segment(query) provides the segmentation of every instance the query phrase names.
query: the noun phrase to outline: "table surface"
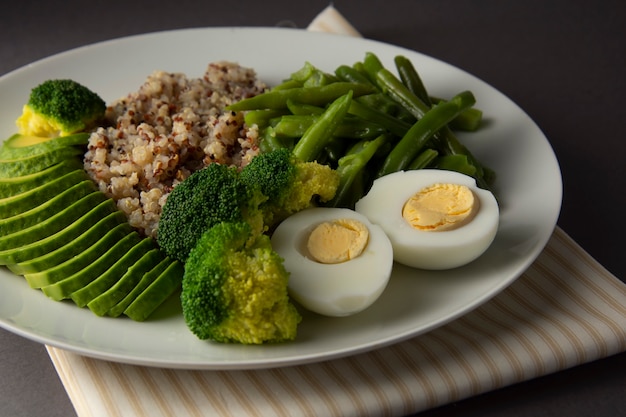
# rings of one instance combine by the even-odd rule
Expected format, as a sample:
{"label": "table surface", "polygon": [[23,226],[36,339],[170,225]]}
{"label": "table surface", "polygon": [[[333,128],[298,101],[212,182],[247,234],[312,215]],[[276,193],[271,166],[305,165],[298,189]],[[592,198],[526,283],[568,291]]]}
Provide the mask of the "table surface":
{"label": "table surface", "polygon": [[[626,280],[625,233],[626,179],[623,156],[626,152],[623,124],[626,114],[623,97],[626,92],[626,10],[620,0],[511,0],[504,2],[497,0],[456,1],[446,0],[388,0],[384,2],[335,0],[333,4],[365,37],[409,48],[435,57],[464,69],[491,84],[521,106],[536,122],[551,142],[562,169],[564,185],[563,209],[558,224],[605,267],[622,280]],[[288,1],[195,2],[188,0],[146,2],[139,0],[131,2],[66,0],[62,3],[21,0],[4,4],[0,19],[0,75],[50,55],[90,43],[140,33],[191,27],[224,26],[273,26],[286,22],[303,28],[328,4],[328,0]],[[626,416],[626,357],[624,353],[425,412],[422,416],[557,416]],[[0,329],[0,416],[73,416],[75,412],[42,345]]]}

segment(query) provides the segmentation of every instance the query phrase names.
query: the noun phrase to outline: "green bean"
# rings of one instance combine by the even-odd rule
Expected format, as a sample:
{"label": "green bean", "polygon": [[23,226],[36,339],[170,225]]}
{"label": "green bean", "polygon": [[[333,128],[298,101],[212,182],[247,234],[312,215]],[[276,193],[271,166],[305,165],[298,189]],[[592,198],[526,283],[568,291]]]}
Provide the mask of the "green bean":
{"label": "green bean", "polygon": [[436,150],[431,148],[427,148],[420,153],[418,155],[406,168],[406,170],[414,170],[423,169],[429,166],[436,158],[440,154]]}
{"label": "green bean", "polygon": [[[463,112],[456,118],[450,123],[450,127],[457,130],[472,132],[476,131],[481,126],[483,113],[480,109],[473,107]],[[440,103],[445,101],[444,99],[433,97],[431,97],[432,102],[436,103]]]}
{"label": "green bean", "polygon": [[353,96],[353,91],[349,90],[347,93],[334,100],[314,124],[309,127],[294,147],[293,151],[293,155],[297,158],[303,161],[312,161],[316,159],[329,140],[333,137],[334,132],[347,113]]}
{"label": "green bean", "polygon": [[457,155],[450,155],[442,156],[437,159],[435,164],[436,168],[441,169],[454,171],[459,172],[465,174],[469,176],[476,176],[476,167],[469,161],[466,155],[455,154]]}
{"label": "green bean", "polygon": [[380,68],[375,76],[378,84],[384,93],[388,95],[400,104],[417,119],[421,118],[431,107],[422,101],[401,82],[395,75],[385,68]]}
{"label": "green bean", "polygon": [[281,110],[272,110],[262,109],[260,110],[254,110],[247,112],[244,116],[244,120],[247,125],[251,126],[255,124],[262,129],[269,126],[271,120],[285,114],[285,111]]}
{"label": "green bean", "polygon": [[370,107],[378,110],[406,123],[413,124],[417,119],[397,102],[387,95],[382,93],[374,93],[372,94],[368,94],[357,97],[357,101]]}
{"label": "green bean", "polygon": [[317,69],[311,62],[306,61],[301,68],[291,74],[290,79],[300,83],[304,83]]}
{"label": "green bean", "polygon": [[449,126],[445,126],[435,137],[435,141],[441,153],[447,155],[466,155],[473,164],[474,162],[479,170],[478,174],[482,175],[483,167],[470,152],[465,145],[461,143],[451,130]]}
{"label": "green bean", "polygon": [[466,91],[457,95],[448,102],[437,105],[425,113],[409,130],[394,147],[383,163],[378,175],[381,176],[389,174],[393,172],[404,170],[415,158],[424,146],[433,135],[448,124],[458,114],[471,106],[476,102],[472,92]]}
{"label": "green bean", "polygon": [[[376,137],[386,131],[384,127],[360,118],[353,117],[346,115],[337,127],[334,136],[352,139],[363,139]],[[279,118],[273,127],[276,135],[280,137],[290,137],[297,138],[303,136],[306,130],[318,120],[319,115],[285,115]]]}
{"label": "green bean", "polygon": [[287,108],[291,114],[296,115],[318,115],[323,113],[324,109],[323,107],[306,104],[298,103],[292,100],[287,100]]}
{"label": "green bean", "polygon": [[300,138],[311,125],[313,125],[318,118],[312,115],[286,115],[279,118],[273,126],[276,136],[281,137]]}
{"label": "green bean", "polygon": [[339,173],[340,182],[334,198],[324,204],[329,207],[347,207],[352,208],[356,202],[365,192],[364,186],[370,182],[365,180],[366,173],[365,169],[368,163],[376,154],[379,148],[387,142],[388,138],[386,135],[380,135],[376,139],[372,140],[361,141],[352,147],[338,162],[337,172]]}
{"label": "green bean", "polygon": [[394,58],[395,65],[401,80],[407,88],[428,106],[432,106],[432,103],[422,80],[412,62],[404,56],[399,55]]}
{"label": "green bean", "polygon": [[365,120],[369,120],[379,125],[383,126],[393,134],[401,137],[408,131],[411,126],[411,124],[405,122],[375,108],[364,104],[359,100],[353,100],[349,109],[349,113],[359,117]]}
{"label": "green bean", "polygon": [[354,68],[347,65],[341,65],[335,69],[335,75],[343,81],[348,82],[368,84],[375,86],[368,77]]}
{"label": "green bean", "polygon": [[373,87],[364,84],[343,82],[336,82],[325,86],[313,87],[305,87],[295,88],[273,91],[269,91],[256,96],[244,99],[226,107],[226,110],[238,111],[264,109],[282,109],[287,108],[287,101],[290,100],[300,103],[321,106],[333,101],[349,92],[355,97],[373,92]]}
{"label": "green bean", "polygon": [[349,147],[351,145],[351,141],[347,141],[343,138],[337,137],[333,137],[326,145],[321,153],[321,156],[317,160],[318,163],[328,165],[336,169],[339,159],[345,155],[346,151]]}
{"label": "green bean", "polygon": [[471,132],[477,131],[480,127],[482,123],[483,114],[482,110],[475,108],[470,108],[463,112],[456,118],[451,122],[450,126],[455,129],[464,131]]}
{"label": "green bean", "polygon": [[319,69],[307,61],[302,68],[292,74],[290,79],[299,83],[305,87],[309,87],[326,85],[338,81],[338,78],[333,74],[327,73]]}
{"label": "green bean", "polygon": [[[417,96],[407,89],[401,81],[390,72],[384,68],[377,71],[377,79],[382,89],[418,118],[423,117],[430,107],[421,101]],[[478,185],[489,190],[490,182],[485,176],[485,168],[458,139],[451,130],[448,125],[442,127],[441,131],[434,134],[434,140],[440,153],[451,155],[459,154],[467,156],[469,161],[477,168],[476,173],[474,177],[477,181]],[[463,112],[468,111],[465,108]]]}
{"label": "green bean", "polygon": [[[446,100],[429,96],[424,84],[413,64],[409,59],[401,55],[397,55],[394,59],[398,73],[403,84],[425,104],[430,107],[435,103],[439,103]],[[452,128],[465,131],[476,131],[480,126],[482,119],[482,111],[473,107],[463,112],[449,124]]]}
{"label": "green bean", "polygon": [[374,85],[378,85],[377,75],[381,70],[385,69],[381,61],[375,54],[371,52],[367,52],[362,63],[362,69]]}
{"label": "green bean", "polygon": [[291,149],[294,145],[294,140],[291,138],[281,138],[277,137],[272,126],[268,126],[268,127],[264,129],[261,136],[260,135],[259,146],[261,152],[268,152],[279,149],[283,148],[287,148]]}
{"label": "green bean", "polygon": [[293,79],[288,79],[286,80],[285,80],[281,83],[271,88],[270,91],[285,90],[283,89],[297,88],[302,87],[303,83]]}
{"label": "green bean", "polygon": [[359,73],[368,80],[372,85],[376,85],[375,80],[371,79],[368,74],[364,67],[364,63],[360,61],[356,61],[352,66],[353,69]]}
{"label": "green bean", "polygon": [[303,83],[303,87],[315,87],[327,85],[338,81],[338,78],[333,75],[317,70]]}

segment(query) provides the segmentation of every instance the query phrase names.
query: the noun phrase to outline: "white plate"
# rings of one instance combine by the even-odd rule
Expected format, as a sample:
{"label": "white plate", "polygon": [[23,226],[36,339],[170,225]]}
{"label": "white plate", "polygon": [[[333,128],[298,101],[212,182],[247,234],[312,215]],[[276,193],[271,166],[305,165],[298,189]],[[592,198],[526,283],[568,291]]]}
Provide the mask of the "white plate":
{"label": "white plate", "polygon": [[[182,72],[192,76],[200,76],[210,61],[231,60],[255,68],[259,76],[270,84],[277,83],[308,61],[331,72],[340,64],[351,64],[362,59],[367,51],[375,52],[387,67],[393,68],[393,57],[400,53],[412,59],[432,95],[448,97],[468,88],[476,95],[478,107],[483,109],[489,125],[478,133],[460,137],[479,159],[498,172],[497,189],[501,203],[500,231],[487,253],[472,264],[452,271],[426,272],[397,267],[383,296],[365,312],[346,318],[328,318],[312,315],[305,315],[296,341],[287,344],[256,346],[224,345],[198,340],[188,331],[180,314],[163,314],[141,324],[124,319],[101,318],[68,302],[52,302],[39,291],[30,289],[22,278],[0,268],[0,326],[30,339],[93,357],[128,363],[177,368],[214,369],[246,369],[298,364],[324,360],[370,350],[424,333],[466,313],[489,299],[511,283],[530,265],[544,247],[553,231],[561,207],[562,187],[559,166],[549,143],[538,127],[516,104],[484,82],[457,68],[413,51],[369,40],[280,28],[207,28],[155,33],[109,41],[65,52],[19,69],[0,78],[0,138],[7,138],[15,132],[15,121],[33,86],[50,78],[72,78],[96,91],[108,102],[137,89],[148,74],[157,69]],[[176,311],[174,298],[171,311]]]}

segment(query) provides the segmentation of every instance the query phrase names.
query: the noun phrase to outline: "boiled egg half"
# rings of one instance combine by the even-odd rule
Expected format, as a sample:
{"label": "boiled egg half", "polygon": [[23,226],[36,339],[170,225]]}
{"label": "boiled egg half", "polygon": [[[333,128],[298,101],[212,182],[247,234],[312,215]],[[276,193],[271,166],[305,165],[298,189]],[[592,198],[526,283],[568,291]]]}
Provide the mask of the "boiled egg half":
{"label": "boiled egg half", "polygon": [[457,172],[435,169],[424,169],[420,170],[401,171],[376,179],[368,193],[356,203],[355,210],[382,228],[391,241],[395,261],[410,267],[433,270],[451,269],[464,265],[474,260],[484,253],[494,240],[499,225],[499,207],[494,195],[489,191],[479,188],[472,177]]}
{"label": "boiled egg half", "polygon": [[393,263],[393,255],[391,243],[380,226],[373,224],[364,216],[350,209],[316,207],[301,211],[285,219],[275,230],[271,239],[273,248],[284,260],[284,266],[290,273],[288,288],[290,296],[306,309],[323,315],[339,317],[355,314],[367,308],[378,299],[386,287],[390,277]]}

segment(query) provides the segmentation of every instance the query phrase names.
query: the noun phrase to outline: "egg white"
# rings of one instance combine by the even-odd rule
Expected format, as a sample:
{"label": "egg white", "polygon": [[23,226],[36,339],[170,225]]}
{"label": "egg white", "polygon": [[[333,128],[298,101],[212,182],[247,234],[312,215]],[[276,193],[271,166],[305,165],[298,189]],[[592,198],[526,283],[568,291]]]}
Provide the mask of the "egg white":
{"label": "egg white", "polygon": [[[494,240],[499,225],[499,209],[497,201],[491,192],[478,187],[472,177],[457,172],[433,169],[401,171],[376,179],[368,193],[356,203],[355,210],[365,216],[373,223],[382,227],[392,244],[395,261],[411,267],[432,270],[450,269],[464,265],[474,260],[484,253]],[[464,185],[472,190],[479,204],[477,213],[468,223],[454,229],[442,231],[424,231],[413,228],[402,216],[402,209],[408,199],[423,188],[438,183],[446,183]]]}
{"label": "egg white", "polygon": [[[388,283],[393,264],[393,253],[391,243],[381,228],[373,224],[364,216],[350,209],[316,207],[304,210],[289,217],[276,228],[271,239],[273,248],[284,260],[284,266],[290,273],[288,289],[291,297],[306,309],[323,315],[339,317],[355,314],[369,307],[380,297]],[[331,264],[324,264],[314,261],[307,253],[307,239],[312,230],[321,223],[338,219],[355,219],[364,224],[369,230],[369,242],[359,257],[341,263]]]}

